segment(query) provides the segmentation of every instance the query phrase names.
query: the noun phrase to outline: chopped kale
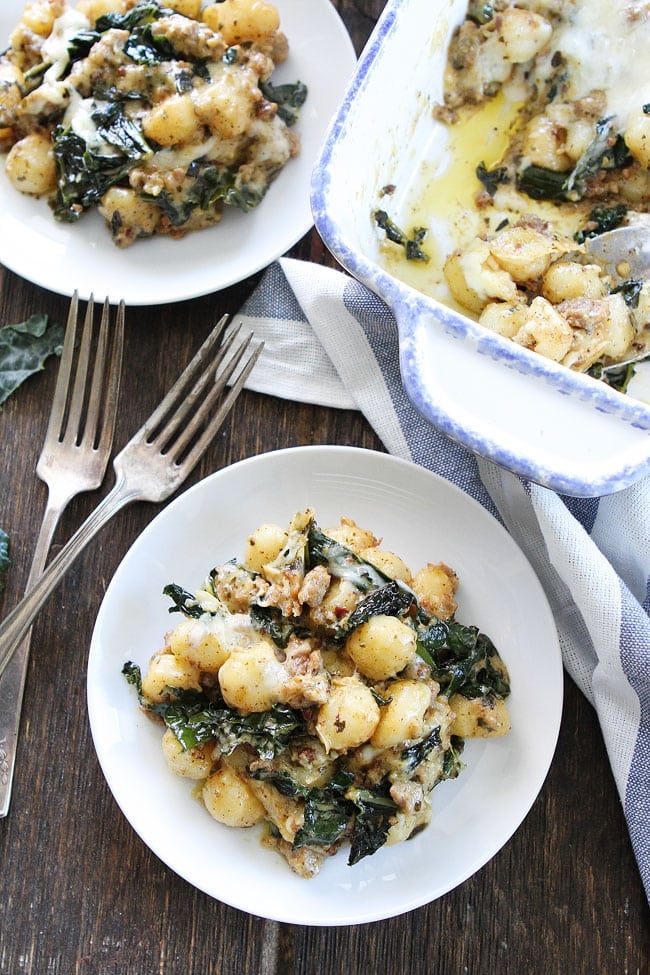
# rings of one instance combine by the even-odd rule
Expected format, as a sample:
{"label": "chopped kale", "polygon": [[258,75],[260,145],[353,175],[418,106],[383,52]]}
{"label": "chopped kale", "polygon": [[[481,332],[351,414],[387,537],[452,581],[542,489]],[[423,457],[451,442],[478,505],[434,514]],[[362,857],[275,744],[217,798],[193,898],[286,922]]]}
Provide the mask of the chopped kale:
{"label": "chopped kale", "polygon": [[566,199],[573,201],[582,199],[586,189],[587,181],[599,171],[604,170],[620,169],[631,161],[631,156],[621,135],[612,135],[611,118],[605,118],[598,122],[596,128],[596,135],[579,160],[567,179],[564,192]]}
{"label": "chopped kale", "polygon": [[476,172],[477,177],[484,187],[487,193],[493,198],[499,185],[509,181],[508,171],[506,167],[497,167],[491,170],[486,169],[485,163],[481,162],[477,167]]}
{"label": "chopped kale", "polygon": [[612,289],[611,294],[618,293],[622,295],[627,306],[633,309],[638,307],[639,299],[644,283],[642,280],[628,280],[617,286]]}
{"label": "chopped kale", "polygon": [[441,743],[440,726],[435,726],[427,737],[409,746],[402,751],[401,756],[409,772],[413,771],[424,761],[430,756],[433,751],[441,747]]}
{"label": "chopped kale", "polygon": [[283,796],[304,799],[304,821],[292,842],[295,849],[306,846],[329,847],[349,837],[351,846],[348,864],[353,865],[366,856],[371,855],[384,845],[398,807],[389,796],[390,784],[384,781],[371,789],[360,789],[353,787],[354,775],[340,766],[328,784],[320,788],[311,788],[300,785],[286,773],[272,769],[259,769],[251,773],[253,777],[273,784]]}
{"label": "chopped kale", "polygon": [[443,759],[442,775],[440,781],[444,781],[456,778],[465,766],[460,757],[464,748],[464,739],[458,736],[451,736],[450,746],[445,753]]}
{"label": "chopped kale", "polygon": [[557,200],[565,198],[566,181],[567,177],[565,173],[555,171],[533,164],[525,168],[517,177],[517,189],[531,198],[537,200]]}
{"label": "chopped kale", "polygon": [[349,824],[354,808],[346,797],[353,780],[352,773],[339,769],[326,787],[304,790],[304,819],[303,824],[296,834],[293,844],[294,848],[300,848],[304,846],[330,846],[343,838],[348,831]]}
{"label": "chopped kale", "polygon": [[443,694],[448,697],[455,693],[459,693],[468,698],[486,697],[491,698],[506,698],[510,692],[509,680],[502,661],[492,641],[475,626],[466,626],[457,622],[437,620],[418,630],[417,647],[420,654],[431,667],[433,678],[439,682]]}
{"label": "chopped kale", "polygon": [[162,6],[154,0],[150,2],[143,2],[124,13],[108,13],[97,18],[95,27],[101,33],[113,28],[128,31],[132,31],[136,28],[150,24],[161,17],[172,14],[174,9],[161,7]]}
{"label": "chopped kale", "polygon": [[622,394],[626,393],[628,386],[635,374],[635,363],[629,363],[618,365],[609,365],[605,366],[602,362],[597,362],[587,370],[587,374],[600,381],[605,383]]}
{"label": "chopped kale", "polygon": [[124,45],[124,53],[136,63],[142,65],[150,65],[173,59],[176,53],[174,47],[164,36],[156,34],[154,24],[148,23],[132,29],[130,34]]}
{"label": "chopped kale", "polygon": [[319,564],[324,565],[331,576],[349,581],[358,589],[363,592],[382,587],[391,581],[388,576],[339,542],[324,534],[316,525],[312,524],[309,528],[308,535],[308,563],[310,567]]}
{"label": "chopped kale", "polygon": [[83,59],[87,57],[94,44],[100,39],[101,35],[99,31],[91,29],[81,30],[68,41],[67,52],[70,64]]}
{"label": "chopped kale", "polygon": [[116,101],[98,106],[92,113],[91,117],[97,128],[99,134],[104,141],[118,150],[129,159],[140,160],[152,154],[152,149],[144,137],[140,123],[135,121],[125,114],[122,102]]}
{"label": "chopped kale", "polygon": [[534,199],[541,200],[566,200],[577,203],[585,194],[589,180],[601,170],[621,169],[630,162],[631,157],[622,136],[612,134],[611,118],[604,118],[597,123],[595,136],[570,173],[557,172],[537,165],[530,165],[519,174],[517,184],[519,190]]}
{"label": "chopped kale", "polygon": [[111,29],[119,29],[131,32],[148,26],[161,17],[173,13],[172,9],[161,8],[157,2],[142,2],[124,14],[114,13],[104,14],[97,18],[94,29],[84,29],[75,34],[68,42],[67,52],[71,63],[87,57],[93,45],[101,38],[102,34]]}
{"label": "chopped kale", "polygon": [[373,217],[378,227],[384,231],[388,240],[404,248],[407,260],[415,260],[425,262],[429,260],[428,255],[422,250],[421,245],[427,234],[426,228],[414,228],[410,237],[390,218],[386,211],[378,209],[373,212]]}
{"label": "chopped kale", "polygon": [[197,603],[194,595],[175,584],[168,584],[163,589],[163,594],[171,599],[173,604],[168,610],[170,613],[179,612],[188,617],[194,618],[198,618],[202,616],[204,612],[202,608]]}
{"label": "chopped kale", "polygon": [[249,610],[249,615],[253,626],[260,633],[270,636],[276,646],[281,649],[286,648],[292,634],[296,632],[296,626],[283,617],[279,609],[275,607],[264,607],[257,605],[252,605]]}
{"label": "chopped kale", "polygon": [[385,844],[398,807],[389,796],[389,783],[386,782],[372,789],[354,790],[353,799],[356,808],[351,839],[351,847],[348,863],[352,867],[363,858],[373,854]]}
{"label": "chopped kale", "polygon": [[143,695],[140,667],[131,662],[126,662],[121,670],[128,683],[136,688],[141,707],[159,716],[173,732],[185,750],[210,741],[215,741],[223,754],[230,754],[238,745],[246,744],[253,748],[262,759],[271,760],[287,748],[291,740],[297,735],[304,734],[305,724],[301,713],[283,705],[275,705],[268,711],[243,715],[217,701],[212,701],[204,692],[169,688],[169,701],[157,704],[149,702]]}
{"label": "chopped kale", "polygon": [[188,174],[193,180],[186,194],[181,199],[173,198],[164,191],[152,199],[165,213],[174,227],[185,223],[193,211],[197,209],[205,211],[216,208],[222,204],[235,207],[245,212],[252,210],[261,203],[269,184],[257,182],[246,182],[236,171],[197,159],[188,169]]}
{"label": "chopped kale", "polygon": [[577,243],[583,243],[586,239],[597,236],[605,232],[615,229],[623,224],[627,215],[628,209],[624,204],[619,204],[612,207],[606,207],[598,206],[593,208],[590,213],[586,227],[575,233],[574,238]]}
{"label": "chopped kale", "polygon": [[53,147],[57,170],[57,195],[53,206],[55,215],[60,220],[74,222],[80,217],[83,211],[98,204],[106,191],[125,177],[138,161],[151,153],[151,149],[137,131],[137,125],[129,124],[117,105],[114,114],[107,115],[107,127],[99,129],[99,133],[107,143],[113,145],[120,144],[120,151],[116,153],[102,154],[92,151],[87,145],[84,139],[71,130],[58,125],[53,134]]}
{"label": "chopped kale", "polygon": [[402,617],[417,603],[416,595],[407,587],[395,579],[378,589],[372,592],[362,600],[349,615],[340,629],[340,635],[348,635],[354,629],[364,623],[373,616],[384,615]]}
{"label": "chopped kale", "polygon": [[298,121],[300,110],[306,101],[308,93],[307,87],[303,82],[289,83],[275,85],[268,81],[260,81],[259,86],[265,99],[278,105],[278,116],[290,127]]}

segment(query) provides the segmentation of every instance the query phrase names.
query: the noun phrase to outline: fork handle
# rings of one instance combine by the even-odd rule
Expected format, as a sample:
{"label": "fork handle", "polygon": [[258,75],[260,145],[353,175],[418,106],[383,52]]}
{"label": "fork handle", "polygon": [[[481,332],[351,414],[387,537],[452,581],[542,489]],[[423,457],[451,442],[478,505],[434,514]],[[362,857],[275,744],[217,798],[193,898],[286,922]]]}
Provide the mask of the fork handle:
{"label": "fork handle", "polygon": [[140,492],[129,486],[123,476],[118,473],[116,482],[111,490],[92,512],[48,566],[33,587],[7,616],[0,626],[0,675],[2,675],[16,650],[25,636],[41,607],[78,556],[102,527],[125,505],[141,498]]}
{"label": "fork handle", "polygon": [[[23,696],[30,650],[31,628],[23,638],[0,678],[0,818],[6,817],[9,809]],[[69,501],[68,497],[59,499],[49,494],[33,556],[26,588],[28,592],[42,574],[56,526],[64,509]]]}

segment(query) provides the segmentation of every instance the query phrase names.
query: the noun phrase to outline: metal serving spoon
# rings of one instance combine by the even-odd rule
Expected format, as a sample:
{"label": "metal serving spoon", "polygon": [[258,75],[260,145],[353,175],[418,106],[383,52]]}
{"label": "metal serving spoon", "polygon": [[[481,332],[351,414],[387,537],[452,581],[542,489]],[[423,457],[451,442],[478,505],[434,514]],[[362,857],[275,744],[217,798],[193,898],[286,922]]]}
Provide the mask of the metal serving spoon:
{"label": "metal serving spoon", "polygon": [[650,224],[639,224],[620,227],[585,240],[585,248],[589,259],[602,266],[618,282],[650,276]]}
{"label": "metal serving spoon", "polygon": [[[585,240],[585,248],[589,260],[602,266],[616,284],[626,281],[650,278],[650,224],[645,223],[620,227]],[[603,372],[614,372],[647,358],[650,354],[650,349],[644,348],[639,354],[624,361],[604,368]]]}

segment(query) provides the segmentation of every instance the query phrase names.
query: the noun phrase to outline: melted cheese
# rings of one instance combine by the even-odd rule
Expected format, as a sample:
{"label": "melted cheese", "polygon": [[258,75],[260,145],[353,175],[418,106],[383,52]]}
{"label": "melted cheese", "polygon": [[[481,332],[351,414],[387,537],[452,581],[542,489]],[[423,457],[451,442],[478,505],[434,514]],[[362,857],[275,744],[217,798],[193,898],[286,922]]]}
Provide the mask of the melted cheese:
{"label": "melted cheese", "polygon": [[41,54],[44,62],[51,65],[45,76],[46,81],[54,81],[60,78],[69,61],[68,46],[71,39],[82,30],[88,30],[90,26],[88,19],[82,14],[71,8],[55,20],[51,34],[44,41],[41,48]]}
{"label": "melted cheese", "polygon": [[555,32],[552,44],[552,51],[560,50],[570,61],[570,80],[569,100],[579,99],[593,90],[603,90],[607,93],[608,114],[615,115],[622,130],[632,110],[637,111],[650,101],[650,75],[647,69],[646,59],[650,43],[650,3],[644,0],[583,0],[567,6],[567,20]]}

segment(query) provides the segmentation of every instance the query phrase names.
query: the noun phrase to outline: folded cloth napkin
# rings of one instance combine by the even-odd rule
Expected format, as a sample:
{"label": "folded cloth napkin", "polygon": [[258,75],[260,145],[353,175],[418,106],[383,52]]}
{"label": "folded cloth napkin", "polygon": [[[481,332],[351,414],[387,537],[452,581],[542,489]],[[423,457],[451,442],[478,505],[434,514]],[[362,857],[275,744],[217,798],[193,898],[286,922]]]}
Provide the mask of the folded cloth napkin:
{"label": "folded cloth napkin", "polygon": [[581,499],[560,496],[477,457],[433,429],[414,409],[403,390],[399,373],[397,324],[389,308],[366,288],[340,271],[286,258],[270,266],[239,315],[265,343],[264,351],[248,382],[249,389],[302,402],[361,410],[389,452],[417,463],[461,487],[501,520],[535,569],[556,619],[565,668],[597,711],[648,899],[650,886],[650,478],[609,497]]}

